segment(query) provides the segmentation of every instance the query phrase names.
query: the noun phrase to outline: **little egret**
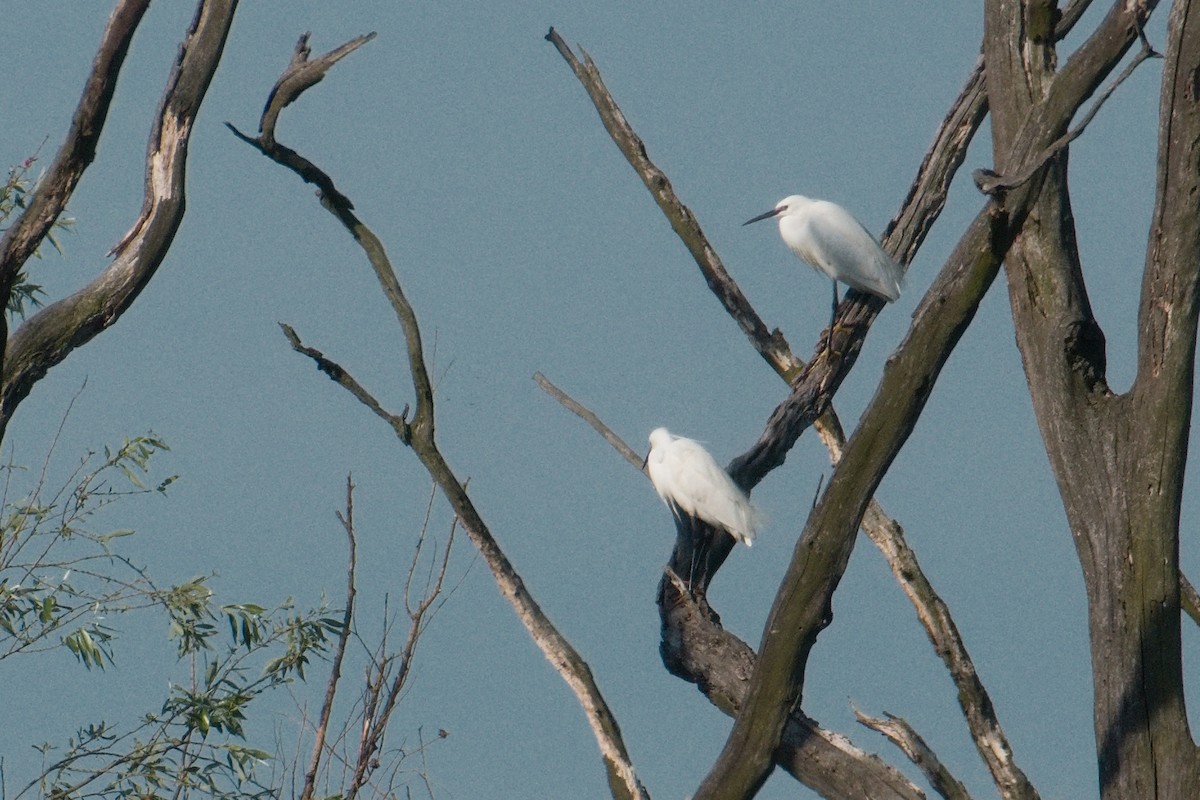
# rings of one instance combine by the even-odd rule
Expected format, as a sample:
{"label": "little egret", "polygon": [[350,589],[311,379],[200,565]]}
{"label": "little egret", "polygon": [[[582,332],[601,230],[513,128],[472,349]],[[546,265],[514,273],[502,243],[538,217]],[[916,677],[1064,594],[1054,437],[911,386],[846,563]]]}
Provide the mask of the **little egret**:
{"label": "little egret", "polygon": [[658,494],[676,516],[684,515],[692,519],[698,519],[725,531],[736,540],[752,546],[760,522],[759,514],[744,493],[699,442],[672,434],[661,426],[649,434],[650,450],[646,460],[648,474]]}
{"label": "little egret", "polygon": [[838,304],[838,281],[851,287],[883,298],[889,302],[894,301],[900,296],[903,271],[859,221],[841,206],[831,202],[793,195],[782,199],[772,210],[749,219],[743,226],[772,217],[778,217],[781,238],[795,255],[833,280],[833,315],[831,319],[830,338]]}

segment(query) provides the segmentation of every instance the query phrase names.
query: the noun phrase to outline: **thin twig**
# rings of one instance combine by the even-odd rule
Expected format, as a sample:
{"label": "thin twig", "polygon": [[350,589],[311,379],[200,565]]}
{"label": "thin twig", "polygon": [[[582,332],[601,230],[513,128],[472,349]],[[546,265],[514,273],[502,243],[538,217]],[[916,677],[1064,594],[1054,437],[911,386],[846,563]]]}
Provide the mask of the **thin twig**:
{"label": "thin twig", "polygon": [[1120,74],[1097,98],[1078,124],[1042,150],[1014,176],[1000,175],[991,170],[981,169],[974,171],[973,177],[978,188],[985,194],[993,194],[1013,189],[1029,181],[1041,168],[1082,134],[1104,104],[1121,84],[1146,60],[1163,57],[1150,44],[1141,28],[1138,33],[1143,47]]}
{"label": "thin twig", "polygon": [[556,386],[540,372],[535,372],[533,378],[544,391],[586,422],[595,430],[611,445],[632,465],[642,471],[644,460],[593,412],[572,398]]}
{"label": "thin twig", "polygon": [[318,369],[351,393],[357,399],[392,427],[403,442],[412,435],[407,420],[408,406],[398,415],[389,412],[355,379],[338,364],[327,358],[319,350],[304,345],[292,327],[284,323],[279,323],[287,339],[295,351],[307,356],[314,361]]}
{"label": "thin twig", "polygon": [[342,626],[334,652],[324,698],[315,733],[315,740],[301,795],[301,800],[309,800],[314,796],[316,779],[322,760],[327,732],[347,644],[353,628],[353,617],[356,593],[355,578],[357,559],[357,546],[354,524],[353,485],[352,478],[349,474],[346,480],[345,514],[337,514],[348,540],[347,590]]}
{"label": "thin twig", "polygon": [[[345,795],[348,800],[353,800],[371,778],[379,763],[378,754],[382,751],[390,720],[410,676],[420,638],[426,627],[425,619],[441,596],[453,546],[455,525],[452,524],[450,536],[442,552],[437,574],[415,606],[411,602],[412,582],[421,558],[428,530],[429,516],[432,506],[432,498],[415,547],[403,589],[404,602],[410,622],[404,645],[398,655],[381,657],[374,665],[374,676],[368,675],[369,700],[363,718],[363,731],[353,775]],[[392,663],[399,665],[384,695],[383,688],[386,673]],[[382,693],[382,703],[378,702]]]}

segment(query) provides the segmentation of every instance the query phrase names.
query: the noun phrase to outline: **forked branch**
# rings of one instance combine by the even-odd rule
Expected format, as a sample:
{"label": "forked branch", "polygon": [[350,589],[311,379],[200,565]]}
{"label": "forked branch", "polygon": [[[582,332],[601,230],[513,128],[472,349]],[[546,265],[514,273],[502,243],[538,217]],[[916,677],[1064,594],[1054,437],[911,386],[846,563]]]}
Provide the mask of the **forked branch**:
{"label": "forked branch", "polygon": [[1046,147],[1016,174],[1011,176],[1001,176],[990,170],[980,169],[973,172],[973,178],[980,191],[986,194],[994,194],[1012,189],[1030,180],[1037,171],[1043,167],[1081,135],[1093,120],[1103,105],[1121,84],[1125,82],[1139,65],[1150,59],[1163,57],[1150,44],[1143,31],[1139,29],[1139,36],[1142,46],[1134,58],[1114,81],[1110,83],[1094,102],[1079,123]]}
{"label": "forked branch", "polygon": [[[273,126],[278,119],[267,115],[276,103],[268,103],[261,123],[262,135],[252,139],[229,126],[238,137],[254,146],[269,158],[322,188],[322,203],[343,225],[364,250],[401,325],[407,346],[408,366],[416,398],[415,410],[411,422],[406,421],[406,414],[392,415],[337,363],[301,343],[293,331],[288,334],[294,348],[314,359],[320,368],[344,386],[358,387],[354,394],[378,415],[389,420],[401,441],[411,448],[442,492],[494,575],[497,585],[548,660],[576,694],[599,745],[614,798],[646,798],[650,797],[637,779],[616,722],[584,660],[547,617],[530,594],[466,493],[465,485],[458,480],[438,449],[435,439],[433,391],[426,368],[416,316],[401,287],[380,240],[355,216],[347,198],[335,188],[330,177],[311,162],[275,141]],[[291,65],[272,93],[278,97],[298,62],[307,59],[307,38],[303,38]],[[300,81],[294,95],[286,98],[288,102],[316,81]],[[346,45],[321,58],[322,62],[345,50]]]}
{"label": "forked branch", "polygon": [[[190,131],[220,59],[236,6],[236,0],[201,0],[171,73],[152,130],[147,154],[144,203],[137,221],[112,252],[116,260],[82,290],[44,308],[24,322],[6,343],[0,392],[0,437],[13,413],[38,380],[72,351],[115,323],[152,278],[169,249],[184,215],[185,169]],[[0,256],[0,290],[6,298],[15,275],[57,217],[91,159],[124,54],[146,2],[124,2],[114,12],[68,138],[26,212],[5,235]],[[0,314],[0,331],[6,330]]]}
{"label": "forked branch", "polygon": [[[0,301],[6,304],[16,275],[37,249],[65,209],[82,175],[94,158],[123,62],[138,26],[149,6],[151,0],[122,0],[113,11],[106,26],[80,101],[75,110],[69,132],[48,170],[29,199],[24,212],[5,232],[0,244]],[[5,323],[0,315],[0,326]]]}

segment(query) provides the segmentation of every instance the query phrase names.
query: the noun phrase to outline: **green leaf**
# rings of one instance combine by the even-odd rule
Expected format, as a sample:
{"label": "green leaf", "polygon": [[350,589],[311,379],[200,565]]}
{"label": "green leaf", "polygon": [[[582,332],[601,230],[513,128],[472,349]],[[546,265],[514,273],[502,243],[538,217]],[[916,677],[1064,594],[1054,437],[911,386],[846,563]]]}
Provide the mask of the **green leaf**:
{"label": "green leaf", "polygon": [[133,529],[119,529],[97,537],[97,542],[106,543],[114,539],[133,535],[137,532]]}
{"label": "green leaf", "polygon": [[52,595],[48,595],[42,600],[39,616],[39,621],[43,624],[50,624],[54,619],[54,613],[57,607],[56,598]]}

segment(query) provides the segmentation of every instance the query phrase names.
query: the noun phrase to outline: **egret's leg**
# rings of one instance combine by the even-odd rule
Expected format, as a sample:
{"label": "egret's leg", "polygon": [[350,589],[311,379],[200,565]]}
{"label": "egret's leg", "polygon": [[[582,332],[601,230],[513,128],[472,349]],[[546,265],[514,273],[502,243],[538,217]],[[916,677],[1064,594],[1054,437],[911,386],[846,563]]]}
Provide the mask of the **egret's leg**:
{"label": "egret's leg", "polygon": [[827,350],[832,351],[832,336],[838,308],[839,302],[837,284],[837,280],[832,280],[832,305],[831,318],[827,335]]}

